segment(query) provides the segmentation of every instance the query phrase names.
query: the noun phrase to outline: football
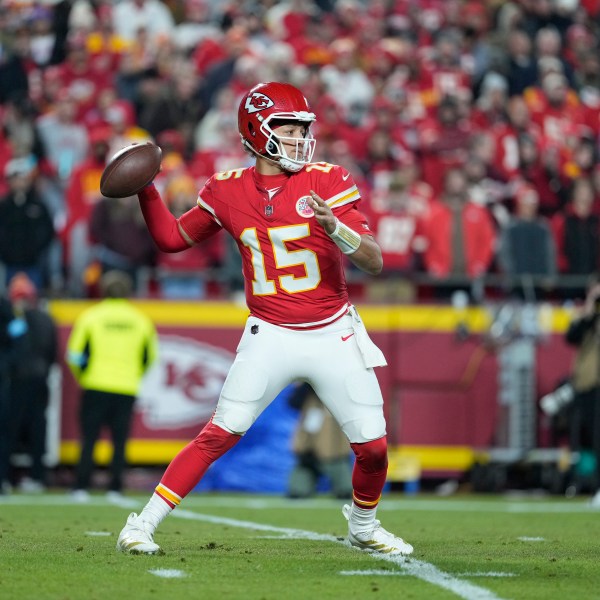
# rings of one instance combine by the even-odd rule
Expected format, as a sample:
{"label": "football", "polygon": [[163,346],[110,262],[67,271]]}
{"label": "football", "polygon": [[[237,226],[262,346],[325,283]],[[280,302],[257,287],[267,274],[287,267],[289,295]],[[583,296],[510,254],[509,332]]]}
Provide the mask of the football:
{"label": "football", "polygon": [[162,153],[161,148],[152,142],[132,144],[121,149],[110,158],[102,174],[100,184],[100,190],[103,196],[111,198],[122,198],[134,195],[153,180],[160,170]]}

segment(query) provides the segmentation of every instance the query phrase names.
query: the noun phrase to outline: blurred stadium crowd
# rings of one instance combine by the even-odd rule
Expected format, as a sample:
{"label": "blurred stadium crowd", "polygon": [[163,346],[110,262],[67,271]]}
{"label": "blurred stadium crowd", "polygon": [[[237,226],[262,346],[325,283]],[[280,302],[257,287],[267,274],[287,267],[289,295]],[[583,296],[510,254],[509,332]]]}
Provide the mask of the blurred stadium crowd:
{"label": "blurred stadium crowd", "polygon": [[480,277],[503,281],[502,292],[524,287],[524,276],[534,293],[562,298],[581,292],[587,275],[597,270],[600,256],[600,0],[240,0],[234,3],[221,0],[3,0],[0,9],[0,252],[3,286],[17,271],[25,271],[47,296],[82,297],[93,295],[101,272],[116,268],[135,275],[139,294],[169,298],[235,294],[242,286],[235,252],[222,237],[178,256],[159,253],[146,231],[136,200],[101,198],[98,182],[108,156],[129,143],[153,138],[163,149],[163,169],[156,182],[171,210],[178,215],[195,204],[198,190],[212,173],[252,164],[239,143],[236,113],[240,95],[259,81],[286,80],[303,89],[316,114],[317,160],[341,164],[352,173],[365,200],[363,205],[384,255],[387,295],[394,280],[454,287]]}

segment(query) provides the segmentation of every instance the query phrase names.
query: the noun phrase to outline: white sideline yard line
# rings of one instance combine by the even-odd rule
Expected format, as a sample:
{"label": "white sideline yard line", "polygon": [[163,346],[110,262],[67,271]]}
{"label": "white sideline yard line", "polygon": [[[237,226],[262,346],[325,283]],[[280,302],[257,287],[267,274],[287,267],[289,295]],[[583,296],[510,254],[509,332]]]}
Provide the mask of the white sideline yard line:
{"label": "white sideline yard line", "polygon": [[[499,513],[579,513],[600,512],[581,501],[567,502],[540,500],[534,500],[527,502],[504,499],[486,501],[470,500],[459,500],[443,498],[437,499],[388,499],[384,497],[381,503],[380,514],[388,511],[401,510],[429,511],[434,512],[466,512]],[[260,510],[269,510],[275,508],[290,508],[311,510],[322,508],[340,507],[340,501],[335,499],[288,499],[279,497],[267,498],[235,497],[215,497],[193,494],[185,498],[186,507],[209,507],[213,506],[238,508],[242,507]]]}
{"label": "white sideline yard line", "polygon": [[[402,571],[393,571],[378,569],[371,569],[367,570],[360,570],[340,571],[339,574],[345,576],[407,576],[410,574]],[[502,578],[511,577],[516,577],[517,575],[513,573],[503,572],[471,572],[456,574],[456,577],[465,577],[469,578],[478,577]]]}
{"label": "white sideline yard line", "polygon": [[339,574],[343,576],[408,576],[408,573],[401,571],[391,571],[379,569],[371,569],[367,570],[360,570],[340,571]]}
{"label": "white sideline yard line", "polygon": [[[400,567],[405,573],[421,580],[449,591],[466,600],[504,600],[491,591],[466,581],[457,578],[440,570],[432,564],[408,557],[383,555],[368,553],[370,557],[392,563]],[[285,528],[252,522],[197,513],[184,509],[179,508],[170,514],[175,517],[246,529],[279,533],[281,539],[305,539],[317,541],[328,541],[348,546],[348,542],[332,535],[291,528]]]}
{"label": "white sideline yard line", "polygon": [[148,571],[149,573],[162,578],[184,578],[188,576],[184,571],[176,569],[149,569]]}
{"label": "white sideline yard line", "polygon": [[[433,499],[426,498],[408,499],[383,498],[379,514],[399,510],[442,512],[518,513],[546,513],[550,514],[589,513],[600,514],[600,510],[590,506],[583,500],[570,501],[534,500],[527,502],[506,499],[492,499],[488,501],[470,500],[459,500],[447,498]],[[185,498],[185,506],[193,508],[223,507],[240,508],[250,508],[256,510],[269,510],[275,508],[293,508],[299,510],[327,509],[341,506],[340,500],[323,498],[300,500],[275,497],[216,496],[203,493],[193,493]],[[103,495],[92,495],[89,501],[84,503],[75,501],[67,494],[54,493],[34,494],[16,493],[0,497],[0,505],[93,506],[105,506],[110,504]],[[152,493],[148,492],[144,497],[126,497],[125,502],[112,503],[113,506],[135,509],[144,505]]]}

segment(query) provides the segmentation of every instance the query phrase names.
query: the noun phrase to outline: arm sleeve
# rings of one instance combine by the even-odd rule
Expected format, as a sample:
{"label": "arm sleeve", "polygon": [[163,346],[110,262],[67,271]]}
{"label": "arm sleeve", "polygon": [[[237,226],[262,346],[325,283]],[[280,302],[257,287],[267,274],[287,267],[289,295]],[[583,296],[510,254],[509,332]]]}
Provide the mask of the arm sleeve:
{"label": "arm sleeve", "polygon": [[179,230],[178,220],[174,216],[168,209],[162,200],[155,186],[151,185],[141,190],[138,195],[142,212],[151,235],[160,250],[166,252],[178,252],[189,248],[190,246]]}
{"label": "arm sleeve", "polygon": [[194,242],[200,242],[210,237],[220,230],[221,226],[205,211],[197,206],[191,209],[176,219],[168,209],[162,200],[159,193],[154,186],[149,186],[141,190],[138,194],[143,215],[152,236],[159,249],[164,252],[178,252],[188,249],[192,245],[185,238],[182,231]]}
{"label": "arm sleeve", "polygon": [[367,235],[374,236],[370,228],[366,217],[358,208],[355,203],[344,207],[341,209],[334,211],[334,215],[343,223],[360,235]]}
{"label": "arm sleeve", "polygon": [[179,227],[187,234],[189,238],[195,242],[202,242],[221,230],[221,225],[203,208],[197,206],[184,213],[179,219]]}

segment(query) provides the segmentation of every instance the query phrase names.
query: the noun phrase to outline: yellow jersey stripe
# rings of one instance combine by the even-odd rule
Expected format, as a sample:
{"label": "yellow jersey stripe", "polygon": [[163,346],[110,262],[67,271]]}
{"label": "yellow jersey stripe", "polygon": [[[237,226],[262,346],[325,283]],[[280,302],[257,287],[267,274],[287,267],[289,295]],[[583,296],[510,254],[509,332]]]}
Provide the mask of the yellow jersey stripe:
{"label": "yellow jersey stripe", "polygon": [[333,197],[328,199],[326,202],[330,208],[337,207],[341,206],[347,203],[360,199],[360,195],[356,186],[354,186],[346,191]]}

